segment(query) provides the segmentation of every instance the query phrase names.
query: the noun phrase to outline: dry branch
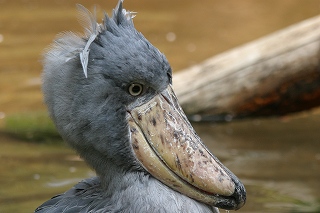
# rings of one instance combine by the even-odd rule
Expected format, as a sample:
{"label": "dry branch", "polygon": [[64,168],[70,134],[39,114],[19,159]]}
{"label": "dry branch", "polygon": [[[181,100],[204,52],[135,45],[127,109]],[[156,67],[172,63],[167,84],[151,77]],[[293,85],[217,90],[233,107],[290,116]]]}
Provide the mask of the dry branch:
{"label": "dry branch", "polygon": [[282,115],[309,109],[320,105],[320,15],[284,29],[252,42],[213,57],[198,65],[186,69],[175,74],[173,78],[174,87],[180,102],[186,113],[190,115],[199,115],[216,120],[249,117]]}

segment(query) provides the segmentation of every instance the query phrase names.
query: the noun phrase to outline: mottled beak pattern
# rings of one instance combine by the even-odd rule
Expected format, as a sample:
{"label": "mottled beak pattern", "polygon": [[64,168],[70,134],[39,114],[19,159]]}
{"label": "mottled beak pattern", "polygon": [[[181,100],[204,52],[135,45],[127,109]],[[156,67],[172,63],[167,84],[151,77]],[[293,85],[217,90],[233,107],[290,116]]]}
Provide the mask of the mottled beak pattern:
{"label": "mottled beak pattern", "polygon": [[129,121],[131,142],[134,153],[141,164],[146,170],[156,178],[171,188],[185,195],[204,203],[221,208],[228,209],[238,209],[244,205],[246,197],[246,192],[243,185],[234,174],[227,169],[207,148],[198,136],[182,110],[170,85],[166,89],[146,103],[129,111],[128,122]]}

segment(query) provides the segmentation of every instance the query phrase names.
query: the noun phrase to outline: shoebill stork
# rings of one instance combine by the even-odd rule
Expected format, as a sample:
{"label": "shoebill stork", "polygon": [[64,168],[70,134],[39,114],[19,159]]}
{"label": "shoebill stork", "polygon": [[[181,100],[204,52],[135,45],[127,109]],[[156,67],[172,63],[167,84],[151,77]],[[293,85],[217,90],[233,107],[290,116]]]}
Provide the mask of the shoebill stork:
{"label": "shoebill stork", "polygon": [[119,212],[141,213],[160,212],[179,213],[192,213],[219,212],[218,208],[230,210],[238,209],[244,205],[246,197],[245,188],[235,175],[224,166],[205,146],[187,119],[177,100],[172,88],[172,72],[166,57],[139,32],[135,28],[132,21],[134,13],[124,10],[120,0],[111,17],[106,14],[101,25],[97,23],[94,15],[82,6],[78,6],[87,25],[84,36],[68,32],[57,38],[44,57],[43,86],[44,98],[50,114],[62,138],[95,170],[97,176],[82,181],[69,190],[47,201],[35,210],[35,212]]}

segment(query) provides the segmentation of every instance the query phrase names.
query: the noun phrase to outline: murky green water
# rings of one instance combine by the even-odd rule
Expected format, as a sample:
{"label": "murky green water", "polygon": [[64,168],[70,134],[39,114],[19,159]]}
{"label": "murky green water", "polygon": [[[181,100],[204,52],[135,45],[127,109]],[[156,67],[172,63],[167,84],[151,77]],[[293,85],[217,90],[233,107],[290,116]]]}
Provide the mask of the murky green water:
{"label": "murky green water", "polygon": [[319,180],[320,176],[320,134],[319,130],[320,122],[320,116],[310,114],[299,118],[290,119],[286,118],[278,119],[251,120],[220,125],[210,125],[200,124],[198,131],[211,150],[219,155],[225,165],[241,178],[245,185],[248,193],[248,198],[246,206],[240,211],[247,212],[320,212],[320,184]]}
{"label": "murky green water", "polygon": [[[73,1],[0,0],[0,163],[0,213],[15,212],[31,212],[37,206],[55,194],[63,192],[81,179],[94,175],[92,171],[70,150],[62,144],[42,144],[23,141],[4,133],[4,120],[13,114],[45,111],[40,90],[41,54],[43,50],[59,32],[69,30],[78,31],[82,30],[76,19],[75,3],[81,3],[90,8],[95,2],[109,13],[117,1]],[[248,193],[247,205],[238,212],[320,212],[320,131],[320,115],[310,113],[297,118],[291,118],[252,120],[218,125],[208,124],[195,124],[196,129],[212,151],[245,183]],[[136,27],[156,46],[166,54],[174,69],[178,70],[199,62],[213,55],[320,13],[320,0],[277,0],[259,1],[253,0],[239,1],[206,0],[200,1],[187,0],[183,1],[126,0],[125,5],[127,9],[139,12],[135,22]]]}

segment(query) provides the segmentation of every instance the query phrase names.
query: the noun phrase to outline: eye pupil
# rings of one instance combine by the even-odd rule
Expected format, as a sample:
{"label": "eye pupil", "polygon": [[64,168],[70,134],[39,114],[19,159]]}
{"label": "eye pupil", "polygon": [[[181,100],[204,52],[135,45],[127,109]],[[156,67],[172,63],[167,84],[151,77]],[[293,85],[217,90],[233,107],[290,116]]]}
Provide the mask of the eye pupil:
{"label": "eye pupil", "polygon": [[130,85],[128,90],[129,92],[132,96],[136,96],[140,95],[143,91],[143,85],[135,83],[134,83]]}

